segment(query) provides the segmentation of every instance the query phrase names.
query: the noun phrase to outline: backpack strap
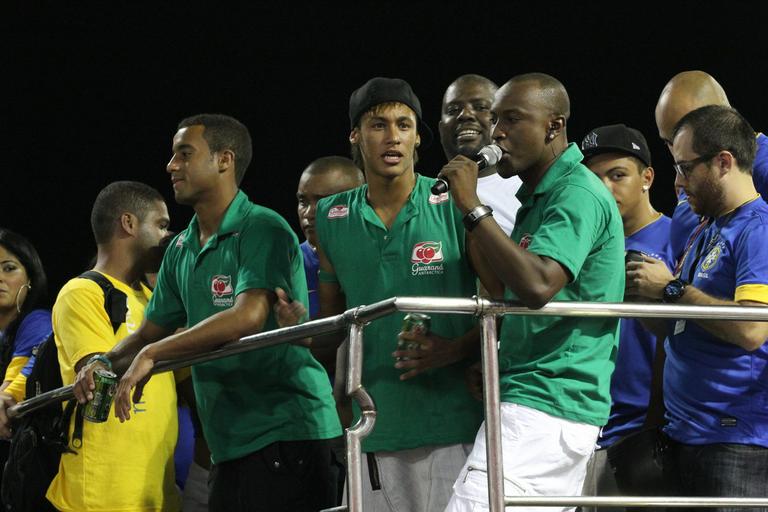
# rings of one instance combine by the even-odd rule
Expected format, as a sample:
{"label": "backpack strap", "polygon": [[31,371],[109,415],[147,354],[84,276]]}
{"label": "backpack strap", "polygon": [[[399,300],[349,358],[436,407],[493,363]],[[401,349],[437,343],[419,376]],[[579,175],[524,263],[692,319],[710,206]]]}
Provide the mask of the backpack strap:
{"label": "backpack strap", "polygon": [[109,280],[105,276],[98,272],[94,271],[86,271],[78,277],[96,282],[101,288],[104,294],[104,308],[108,315],[115,333],[119,329],[120,325],[124,323],[126,319],[127,303],[127,297],[125,293],[115,288]]}
{"label": "backpack strap", "polygon": [[67,402],[63,413],[57,421],[55,427],[55,431],[61,432],[61,437],[59,445],[64,453],[77,453],[69,447],[68,432],[68,428],[72,415],[75,414],[75,423],[71,442],[74,447],[78,449],[82,447],[83,427],[83,406],[78,403],[76,399],[72,399]]}

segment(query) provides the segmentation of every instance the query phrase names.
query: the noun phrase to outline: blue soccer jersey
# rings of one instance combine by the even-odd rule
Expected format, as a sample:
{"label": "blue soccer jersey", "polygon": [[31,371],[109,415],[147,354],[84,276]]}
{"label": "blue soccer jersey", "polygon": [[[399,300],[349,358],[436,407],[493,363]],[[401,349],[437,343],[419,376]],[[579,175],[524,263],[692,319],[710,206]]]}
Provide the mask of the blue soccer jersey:
{"label": "blue soccer jersey", "polygon": [[[692,321],[679,320],[669,324],[670,336],[666,345],[667,357],[664,372],[664,392],[668,423],[664,430],[674,440],[688,444],[735,443],[768,446],[768,386],[764,377],[768,371],[768,348],[764,345],[752,353],[734,344],[722,341]],[[697,235],[683,261],[680,277],[708,295],[736,301],[749,300],[768,304],[768,210],[768,205],[759,197],[716,219]]]}
{"label": "blue soccer jersey", "polygon": [[[649,403],[653,361],[656,353],[656,336],[642,326],[637,319],[621,319],[620,338],[615,370],[611,382],[611,395],[612,403],[609,421],[604,428],[599,444],[601,448],[608,447],[623,437],[640,429],[645,419]],[[625,249],[639,251],[646,255],[665,262],[669,268],[673,269],[674,262],[669,241],[671,218],[662,215],[656,220],[625,239]]]}
{"label": "blue soccer jersey", "polygon": [[[681,191],[678,196],[678,202],[672,216],[672,224],[670,232],[670,238],[673,255],[677,258],[681,257],[689,239],[699,222],[699,216],[692,211],[685,193]],[[753,180],[756,189],[764,199],[768,201],[768,138],[762,133],[758,133],[756,137],[757,149],[755,160],[753,166]]]}
{"label": "blue soccer jersey", "polygon": [[319,259],[315,251],[311,246],[307,240],[300,245],[302,252],[307,283],[308,290],[310,319],[316,319],[319,315],[318,277],[319,265]]}

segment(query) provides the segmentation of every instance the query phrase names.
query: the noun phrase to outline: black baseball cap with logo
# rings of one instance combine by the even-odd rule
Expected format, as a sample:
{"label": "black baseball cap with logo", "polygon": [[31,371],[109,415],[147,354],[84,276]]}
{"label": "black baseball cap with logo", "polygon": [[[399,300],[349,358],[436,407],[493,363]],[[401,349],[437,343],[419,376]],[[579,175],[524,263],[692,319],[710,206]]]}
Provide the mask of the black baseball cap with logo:
{"label": "black baseball cap with logo", "polygon": [[432,141],[433,137],[431,130],[423,120],[420,101],[413,91],[410,85],[405,80],[394,78],[376,77],[371,79],[351,94],[349,102],[349,116],[352,129],[358,124],[362,115],[377,105],[384,103],[397,102],[407,105],[415,112],[419,126],[418,131],[421,138],[421,146],[425,147]]}
{"label": "black baseball cap with logo", "polygon": [[638,130],[628,127],[623,124],[615,124],[596,128],[583,138],[581,148],[585,160],[598,154],[607,153],[620,153],[635,157],[642,161],[646,166],[651,166],[651,155],[645,137]]}

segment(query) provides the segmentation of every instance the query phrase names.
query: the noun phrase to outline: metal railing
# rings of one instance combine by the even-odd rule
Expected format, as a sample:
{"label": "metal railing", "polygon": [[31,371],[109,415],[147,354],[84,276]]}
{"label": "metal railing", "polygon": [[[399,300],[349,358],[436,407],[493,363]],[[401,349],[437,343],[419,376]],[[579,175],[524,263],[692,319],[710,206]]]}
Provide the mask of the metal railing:
{"label": "metal railing", "polygon": [[[625,497],[589,497],[577,496],[555,497],[504,497],[500,415],[500,402],[497,335],[495,317],[499,315],[611,317],[768,321],[768,308],[732,306],[691,306],[636,303],[603,303],[553,302],[537,310],[531,310],[516,303],[478,298],[395,297],[367,306],[360,306],[336,316],[249,336],[204,355],[158,363],[152,373],[168,371],[244,352],[299,340],[308,337],[348,330],[349,338],[347,365],[346,393],[360,406],[361,415],[357,423],[346,431],[346,447],[348,467],[347,485],[348,505],[328,510],[362,512],[361,440],[373,430],[377,413],[373,400],[362,385],[363,328],[369,322],[395,312],[452,313],[477,315],[481,320],[482,360],[490,512],[502,512],[506,506],[554,506],[561,507],[580,506],[665,507],[768,507],[768,498]],[[73,398],[71,385],[36,396],[7,410],[9,417],[16,418],[54,402]]]}

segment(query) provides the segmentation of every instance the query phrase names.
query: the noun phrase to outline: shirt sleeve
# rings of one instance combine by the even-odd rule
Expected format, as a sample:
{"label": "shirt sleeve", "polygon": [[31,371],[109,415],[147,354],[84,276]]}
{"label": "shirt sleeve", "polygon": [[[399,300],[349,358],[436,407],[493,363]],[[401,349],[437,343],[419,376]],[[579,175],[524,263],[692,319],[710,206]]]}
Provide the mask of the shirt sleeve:
{"label": "shirt sleeve", "polygon": [[[167,253],[163,260],[152,295],[144,314],[145,318],[169,330],[174,330],[185,326],[187,322],[187,315],[178,286],[176,265],[171,253]],[[170,247],[175,245],[172,241]]]}
{"label": "shirt sleeve", "polygon": [[298,243],[294,235],[281,226],[269,223],[263,223],[256,232],[257,226],[250,226],[240,234],[240,244],[239,265],[235,293],[237,295],[249,289],[264,289],[273,290],[278,286],[290,294],[293,288],[292,283],[293,270],[298,257],[301,261],[303,271],[303,258],[299,253]]}
{"label": "shirt sleeve", "polygon": [[53,310],[53,328],[57,342],[57,346],[73,367],[83,358],[89,354],[108,352],[115,344],[115,334],[107,313],[104,308],[104,295],[98,284],[84,280],[80,286],[66,291],[59,295]]}
{"label": "shirt sleeve", "polygon": [[543,210],[540,224],[534,233],[530,233],[532,239],[527,251],[556,260],[566,268],[570,274],[571,279],[575,280],[594,245],[598,234],[605,225],[605,214],[597,198],[590,190],[577,186],[565,187],[553,193]]}
{"label": "shirt sleeve", "polygon": [[[9,385],[5,388],[4,392],[11,395],[17,403],[23,401],[26,397],[26,386],[27,376],[23,372],[19,372],[11,381]],[[25,357],[20,359],[26,359]]]}
{"label": "shirt sleeve", "polygon": [[759,302],[768,304],[768,246],[765,242],[768,237],[768,225],[759,224],[750,229],[746,230],[741,234],[734,250],[736,265],[736,278],[735,301],[745,300]]}
{"label": "shirt sleeve", "polygon": [[24,317],[15,336],[14,342],[13,357],[24,357],[29,358],[32,354],[33,349],[47,338],[52,331],[51,315],[50,312],[43,310],[34,310]]}

